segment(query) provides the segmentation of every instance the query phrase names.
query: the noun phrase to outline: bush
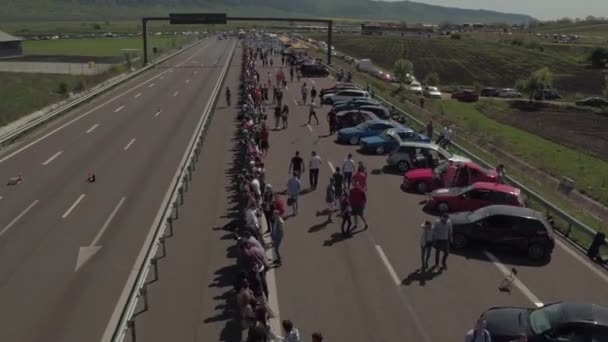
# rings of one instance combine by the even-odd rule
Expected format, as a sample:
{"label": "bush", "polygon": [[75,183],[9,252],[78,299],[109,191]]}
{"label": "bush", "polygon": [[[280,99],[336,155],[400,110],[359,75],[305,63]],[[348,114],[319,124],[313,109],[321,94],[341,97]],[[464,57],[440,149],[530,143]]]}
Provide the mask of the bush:
{"label": "bush", "polygon": [[85,90],[85,84],[83,80],[79,80],[74,87],[74,92],[81,92]]}
{"label": "bush", "polygon": [[68,92],[68,85],[64,82],[60,82],[58,86],[57,92],[62,95],[66,95]]}
{"label": "bush", "polygon": [[458,33],[453,33],[455,34],[451,34],[450,37],[451,39],[460,40],[462,39],[462,35]]}
{"label": "bush", "polygon": [[602,47],[598,47],[594,49],[593,49],[590,54],[588,58],[588,60],[592,65],[593,67],[598,68],[604,68],[608,62],[608,49]]}
{"label": "bush", "polygon": [[511,41],[511,45],[514,46],[523,46],[524,44],[523,40],[521,39],[514,39]]}
{"label": "bush", "polygon": [[425,78],[424,83],[429,86],[438,86],[440,82],[439,77],[439,75],[435,72],[431,72],[427,74]]}

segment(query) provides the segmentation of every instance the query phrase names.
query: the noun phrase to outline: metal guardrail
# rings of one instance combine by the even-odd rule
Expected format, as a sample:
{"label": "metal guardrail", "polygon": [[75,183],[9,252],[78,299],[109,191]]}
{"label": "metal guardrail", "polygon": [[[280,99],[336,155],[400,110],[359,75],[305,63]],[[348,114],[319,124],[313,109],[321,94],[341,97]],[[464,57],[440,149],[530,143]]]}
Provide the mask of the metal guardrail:
{"label": "metal guardrail", "polygon": [[[548,215],[559,218],[564,221],[568,226],[566,232],[561,234],[574,246],[583,252],[587,251],[588,246],[584,246],[569,236],[573,229],[574,229],[586,235],[592,241],[597,232],[593,229],[547,200],[537,193],[511,177],[507,176],[507,181],[521,190],[528,198],[544,207]],[[375,94],[375,98],[383,102],[388,106],[395,108],[399,112],[410,120],[423,127],[427,126],[426,124],[407,112],[401,109],[388,100]],[[489,168],[493,167],[492,165],[459,144],[452,142],[451,144],[464,154],[479,164]],[[354,81],[350,81],[364,90],[364,86]],[[336,71],[334,67],[325,64],[326,68]],[[604,262],[603,267],[608,268],[608,265]],[[608,238],[605,243],[608,244]]]}
{"label": "metal guardrail", "polygon": [[[165,238],[173,235],[173,220],[179,216],[178,208],[183,202],[184,191],[188,189],[196,163],[199,157],[211,111],[217,100],[218,95],[223,84],[229,67],[233,58],[237,43],[236,41],[232,47],[225,65],[207,103],[200,120],[185,152],[171,187],[171,195],[163,204],[162,217],[156,222],[157,226],[154,235],[147,250],[145,258],[139,266],[137,276],[132,284],[130,293],[111,339],[112,342],[122,342],[130,329],[132,341],[135,341],[135,316],[147,309],[146,285],[150,283],[147,279],[152,267],[155,272],[155,279],[157,279],[157,260],[165,255]],[[144,309],[136,312],[140,297],[144,297]],[[156,256],[160,247],[163,253],[161,257]],[[169,235],[165,234],[168,227]]]}
{"label": "metal guardrail", "polygon": [[43,115],[15,129],[0,136],[0,147],[9,144],[20,136],[52,119],[65,113],[74,108],[128,80],[129,80],[158,65],[199,43],[206,38],[198,40],[175,52],[163,57],[158,60],[135,71],[129,73],[108,84],[101,87],[92,92],[72,101],[61,107]]}

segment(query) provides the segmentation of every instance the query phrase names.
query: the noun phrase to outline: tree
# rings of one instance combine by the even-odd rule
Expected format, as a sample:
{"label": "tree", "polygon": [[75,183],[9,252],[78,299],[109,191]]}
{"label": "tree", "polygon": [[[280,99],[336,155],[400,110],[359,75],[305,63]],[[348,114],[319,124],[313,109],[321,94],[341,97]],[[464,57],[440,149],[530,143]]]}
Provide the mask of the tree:
{"label": "tree", "polygon": [[606,98],[608,98],[608,74],[605,78],[604,87],[605,85],[603,92],[603,96]]}
{"label": "tree", "polygon": [[412,62],[406,59],[400,59],[396,61],[394,65],[393,72],[400,85],[400,89],[404,88],[403,87],[403,83],[407,82],[408,76],[413,70],[413,66]]}
{"label": "tree", "polygon": [[424,83],[429,86],[438,86],[440,82],[439,77],[439,75],[435,72],[431,72],[427,74],[425,78]]}
{"label": "tree", "polygon": [[592,50],[588,58],[588,60],[592,65],[593,67],[598,68],[604,68],[608,62],[608,49],[601,47],[597,47]]}
{"label": "tree", "polygon": [[524,80],[519,80],[516,84],[516,88],[520,91],[529,95],[530,101],[532,101],[536,92],[543,89],[552,88],[553,84],[553,74],[548,67],[544,67],[534,72],[528,79]]}
{"label": "tree", "polygon": [[66,95],[68,92],[68,87],[67,83],[63,82],[62,82],[60,83],[59,83],[57,91],[60,95]]}

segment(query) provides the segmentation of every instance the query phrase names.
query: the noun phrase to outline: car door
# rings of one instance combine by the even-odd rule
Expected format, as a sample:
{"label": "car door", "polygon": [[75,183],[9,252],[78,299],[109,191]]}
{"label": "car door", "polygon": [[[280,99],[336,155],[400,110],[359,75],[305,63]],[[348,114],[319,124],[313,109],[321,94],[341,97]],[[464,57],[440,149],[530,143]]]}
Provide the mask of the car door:
{"label": "car door", "polygon": [[513,227],[511,217],[503,215],[493,215],[484,219],[477,224],[474,230],[474,239],[485,245],[502,246],[507,244],[513,234]]}
{"label": "car door", "polygon": [[483,181],[485,177],[483,173],[482,173],[478,170],[477,169],[469,168],[470,172],[470,175],[471,183],[480,182],[478,181]]}
{"label": "car door", "polygon": [[482,189],[473,189],[458,196],[457,205],[457,210],[462,211],[473,211],[488,205],[489,191]]}

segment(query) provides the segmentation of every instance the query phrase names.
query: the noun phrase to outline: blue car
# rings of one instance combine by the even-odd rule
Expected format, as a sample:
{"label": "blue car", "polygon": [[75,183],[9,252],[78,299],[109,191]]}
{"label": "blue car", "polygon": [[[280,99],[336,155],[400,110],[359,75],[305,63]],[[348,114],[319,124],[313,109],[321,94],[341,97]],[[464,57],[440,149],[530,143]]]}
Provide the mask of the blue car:
{"label": "blue car", "polygon": [[424,135],[418,133],[409,128],[402,126],[399,127],[388,129],[379,135],[362,138],[360,144],[362,152],[367,153],[384,154],[390,152],[399,146],[403,142],[409,141],[414,142],[431,142],[430,138]]}
{"label": "blue car", "polygon": [[337,142],[346,144],[357,145],[359,144],[361,139],[363,138],[380,135],[381,133],[390,128],[395,128],[400,125],[392,121],[384,120],[371,120],[360,124],[354,127],[346,128],[339,130],[337,136]]}

